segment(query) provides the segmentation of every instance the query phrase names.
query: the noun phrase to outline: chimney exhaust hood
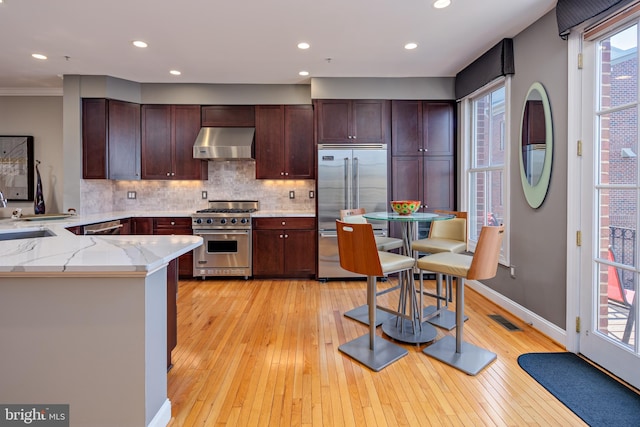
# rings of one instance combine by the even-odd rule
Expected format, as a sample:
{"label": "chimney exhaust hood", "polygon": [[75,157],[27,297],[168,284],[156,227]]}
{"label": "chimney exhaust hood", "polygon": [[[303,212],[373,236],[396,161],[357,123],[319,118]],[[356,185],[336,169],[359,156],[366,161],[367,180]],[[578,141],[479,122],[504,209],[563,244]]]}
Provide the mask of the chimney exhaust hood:
{"label": "chimney exhaust hood", "polygon": [[253,160],[255,156],[254,142],[255,128],[251,127],[202,127],[195,142],[193,149],[193,157],[197,159],[216,160]]}

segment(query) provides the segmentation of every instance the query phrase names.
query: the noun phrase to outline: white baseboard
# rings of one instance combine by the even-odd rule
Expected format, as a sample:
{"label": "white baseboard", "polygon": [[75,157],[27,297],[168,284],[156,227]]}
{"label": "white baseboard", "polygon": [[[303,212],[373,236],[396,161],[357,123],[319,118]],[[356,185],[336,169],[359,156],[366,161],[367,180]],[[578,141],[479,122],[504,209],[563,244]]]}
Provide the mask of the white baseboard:
{"label": "white baseboard", "polygon": [[169,422],[171,418],[171,401],[167,398],[163,404],[154,417],[148,425],[148,427],[166,427]]}
{"label": "white baseboard", "polygon": [[561,345],[566,347],[566,331],[522,306],[507,298],[503,295],[477,281],[469,280],[465,282],[467,286],[480,294],[502,308],[520,319],[525,323],[547,336]]}

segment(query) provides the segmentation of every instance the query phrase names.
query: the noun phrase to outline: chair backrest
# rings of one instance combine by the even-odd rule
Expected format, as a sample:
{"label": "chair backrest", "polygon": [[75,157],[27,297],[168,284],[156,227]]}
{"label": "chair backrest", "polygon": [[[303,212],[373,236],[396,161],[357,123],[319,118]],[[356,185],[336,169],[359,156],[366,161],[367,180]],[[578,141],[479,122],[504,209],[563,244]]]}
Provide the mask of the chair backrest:
{"label": "chair backrest", "polygon": [[351,223],[367,223],[367,220],[363,216],[367,211],[363,208],[355,208],[353,209],[346,209],[340,210],[340,220],[344,222]]}
{"label": "chair backrest", "polygon": [[504,232],[504,225],[499,226],[483,226],[481,230],[473,257],[472,262],[467,275],[467,279],[478,280],[489,279],[495,277],[497,270]]}
{"label": "chair backrest", "polygon": [[[627,300],[633,298],[627,298],[627,294],[624,290],[619,276],[618,268],[610,265],[608,268],[608,299],[609,299],[624,305],[631,306],[632,301]],[[608,260],[614,262],[615,262],[615,257],[610,246],[608,249]]]}
{"label": "chair backrest", "polygon": [[433,212],[444,214],[455,215],[455,219],[434,221],[431,224],[429,234],[429,238],[440,238],[461,241],[467,243],[467,212],[436,210]]}
{"label": "chair backrest", "polygon": [[336,219],[337,238],[338,242],[340,264],[343,269],[351,272],[368,276],[382,276],[383,273],[374,237],[372,225],[368,223],[361,224],[355,223],[347,223]]}

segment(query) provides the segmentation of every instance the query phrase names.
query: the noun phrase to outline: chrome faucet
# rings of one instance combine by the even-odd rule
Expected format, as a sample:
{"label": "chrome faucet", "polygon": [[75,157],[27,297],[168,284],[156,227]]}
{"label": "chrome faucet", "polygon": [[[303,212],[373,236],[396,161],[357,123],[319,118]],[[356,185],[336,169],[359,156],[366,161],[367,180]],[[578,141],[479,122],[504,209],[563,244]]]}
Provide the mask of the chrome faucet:
{"label": "chrome faucet", "polygon": [[0,192],[0,203],[1,207],[7,207],[7,200],[1,190]]}

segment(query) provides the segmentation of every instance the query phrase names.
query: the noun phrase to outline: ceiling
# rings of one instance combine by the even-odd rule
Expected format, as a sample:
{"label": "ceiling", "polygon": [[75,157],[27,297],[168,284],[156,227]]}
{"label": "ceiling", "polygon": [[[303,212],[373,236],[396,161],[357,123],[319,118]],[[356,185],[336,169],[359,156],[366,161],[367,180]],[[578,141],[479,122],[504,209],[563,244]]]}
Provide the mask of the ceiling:
{"label": "ceiling", "polygon": [[[176,0],[113,0],[102,2],[82,0],[2,0],[0,7],[0,92],[61,88],[64,74],[106,75],[142,83],[203,83],[308,84],[311,77],[447,77],[455,74],[503,38],[513,37],[555,6],[556,0],[454,0],[447,9],[434,9],[431,0]],[[145,40],[149,46],[144,49],[132,47],[132,40]],[[312,46],[306,50],[299,50],[296,44],[304,40]],[[45,54],[48,60],[33,60],[31,53]],[[414,51],[402,48],[409,41],[419,45]],[[297,75],[302,69],[310,72],[306,78]],[[180,76],[169,75],[171,69],[182,71]]]}

